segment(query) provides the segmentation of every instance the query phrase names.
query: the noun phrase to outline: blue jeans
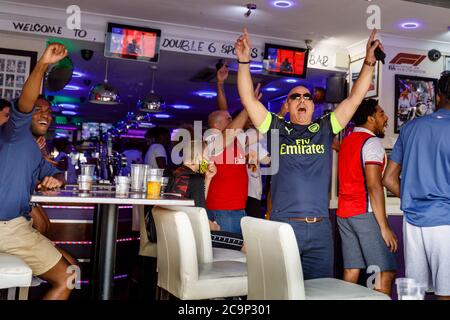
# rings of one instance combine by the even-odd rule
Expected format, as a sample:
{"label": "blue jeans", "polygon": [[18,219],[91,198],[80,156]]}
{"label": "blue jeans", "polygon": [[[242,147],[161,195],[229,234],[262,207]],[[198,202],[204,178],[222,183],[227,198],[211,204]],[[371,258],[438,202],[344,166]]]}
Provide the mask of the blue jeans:
{"label": "blue jeans", "polygon": [[220,226],[220,231],[225,231],[242,234],[240,223],[241,219],[247,215],[244,209],[240,210],[208,210],[208,216],[209,220],[217,222]]}
{"label": "blue jeans", "polygon": [[316,223],[308,223],[301,221],[291,220],[288,218],[276,218],[274,216],[272,220],[287,223],[291,225],[294,231],[299,249],[303,274],[305,280],[319,278],[327,278],[334,277],[333,267],[334,261],[334,254],[332,234],[331,223],[328,218]]}

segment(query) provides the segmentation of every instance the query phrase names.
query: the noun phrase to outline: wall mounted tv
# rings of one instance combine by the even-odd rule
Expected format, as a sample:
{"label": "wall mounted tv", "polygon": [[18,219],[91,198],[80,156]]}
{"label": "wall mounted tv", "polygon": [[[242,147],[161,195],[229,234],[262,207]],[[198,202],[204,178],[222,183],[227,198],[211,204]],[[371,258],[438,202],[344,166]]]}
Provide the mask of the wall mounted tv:
{"label": "wall mounted tv", "polygon": [[308,51],[307,49],[284,46],[272,44],[265,44],[263,67],[263,73],[268,74],[292,77],[305,78],[306,76],[308,57]]}
{"label": "wall mounted tv", "polygon": [[158,62],[160,50],[160,46],[161,30],[113,23],[108,23],[104,52],[105,57],[125,59],[156,63]]}

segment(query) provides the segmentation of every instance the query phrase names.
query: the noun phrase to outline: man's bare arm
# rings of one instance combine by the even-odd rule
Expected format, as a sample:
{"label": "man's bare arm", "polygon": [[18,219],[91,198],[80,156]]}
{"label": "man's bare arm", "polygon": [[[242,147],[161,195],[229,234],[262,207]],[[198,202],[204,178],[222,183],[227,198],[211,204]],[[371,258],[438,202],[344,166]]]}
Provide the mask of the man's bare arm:
{"label": "man's bare arm", "polygon": [[[256,127],[260,127],[267,115],[268,111],[262,103],[255,97],[254,92],[249,63],[240,63],[238,69],[238,89],[242,105],[245,107],[251,120]],[[247,29],[244,29],[244,33],[237,41],[235,45],[236,54],[240,62],[250,62],[250,50],[251,48],[250,41]]]}
{"label": "man's bare arm", "polygon": [[[360,74],[353,87],[348,98],[341,102],[336,108],[334,112],[335,116],[342,128],[343,128],[348,124],[367,93],[371,84],[375,66],[371,66],[363,64]],[[376,33],[376,29],[374,29],[368,41],[366,48],[366,54],[365,61],[372,64],[376,64],[375,49],[379,46],[383,51],[383,47],[379,40],[375,40]]]}
{"label": "man's bare arm", "polygon": [[384,174],[383,179],[383,185],[391,192],[397,197],[400,197],[400,179],[401,165],[400,165],[395,162],[391,160],[389,160],[388,165]]}
{"label": "man's bare arm", "polygon": [[228,110],[228,106],[225,92],[224,87],[224,83],[228,77],[228,67],[225,63],[217,72],[217,104],[218,110],[222,110],[226,111]]}
{"label": "man's bare arm", "polygon": [[370,202],[377,222],[380,228],[381,233],[384,240],[386,244],[390,249],[394,253],[397,249],[397,239],[395,235],[390,228],[388,222],[386,214],[385,205],[385,200],[384,191],[382,183],[382,169],[380,165],[372,164],[366,164],[365,169],[365,174],[369,196]]}
{"label": "man's bare arm", "polygon": [[28,78],[25,83],[17,105],[18,110],[23,113],[29,113],[33,110],[34,104],[38,97],[40,93],[42,81],[45,73],[49,65],[57,62],[64,58],[67,54],[67,50],[62,44],[54,43],[49,45]]}

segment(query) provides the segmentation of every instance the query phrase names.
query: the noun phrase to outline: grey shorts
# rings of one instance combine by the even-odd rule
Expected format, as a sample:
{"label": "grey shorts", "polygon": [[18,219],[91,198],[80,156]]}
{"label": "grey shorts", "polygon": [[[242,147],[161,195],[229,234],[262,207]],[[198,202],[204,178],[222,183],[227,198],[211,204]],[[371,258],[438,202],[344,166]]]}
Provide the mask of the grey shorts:
{"label": "grey shorts", "polygon": [[374,266],[378,267],[379,272],[396,270],[397,266],[395,254],[390,251],[382,237],[379,226],[373,213],[366,213],[348,218],[342,218],[338,217],[337,221],[342,242],[342,246],[344,269],[365,269],[370,266]]}

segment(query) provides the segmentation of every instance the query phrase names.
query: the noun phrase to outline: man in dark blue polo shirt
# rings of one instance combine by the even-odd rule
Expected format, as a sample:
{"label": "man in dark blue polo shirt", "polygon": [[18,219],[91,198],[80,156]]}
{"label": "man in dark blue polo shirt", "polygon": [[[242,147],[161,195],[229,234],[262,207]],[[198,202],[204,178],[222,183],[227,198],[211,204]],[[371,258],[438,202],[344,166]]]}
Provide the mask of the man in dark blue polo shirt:
{"label": "man in dark blue polo shirt", "polygon": [[[334,137],[351,119],[368,91],[376,62],[374,51],[378,47],[382,48],[380,42],[375,39],[376,31],[372,32],[366,47],[366,57],[358,79],[353,87],[349,97],[339,104],[335,111],[313,122],[314,105],[311,94],[308,89],[302,86],[293,88],[289,93],[285,104],[290,114],[290,122],[269,112],[254,96],[249,64],[251,47],[248,33],[244,29],[244,35],[239,38],[235,46],[239,64],[238,75],[238,87],[241,100],[255,126],[264,134],[272,129],[278,130],[279,142],[279,172],[272,177],[272,210],[271,219],[289,223],[293,228],[297,239],[305,279],[333,277],[333,243],[331,227],[329,219],[329,189],[331,177],[332,155],[332,144]],[[272,159],[277,155],[271,154]]]}
{"label": "man in dark blue polo shirt", "polygon": [[439,109],[433,114],[410,121],[402,128],[390,158],[383,180],[385,186],[397,196],[401,198],[401,208],[404,213],[405,271],[407,278],[412,278],[424,285],[440,299],[450,300],[450,143],[450,72],[446,71],[439,80]]}
{"label": "man in dark blue polo shirt", "polygon": [[63,177],[61,173],[43,158],[32,133],[38,134],[47,130],[51,120],[51,112],[49,104],[35,108],[35,103],[38,98],[43,77],[48,66],[61,60],[67,55],[67,51],[62,44],[51,44],[47,48],[24,85],[22,93],[17,102],[12,105],[8,122],[0,128],[0,252],[16,255],[23,259],[30,267],[35,275],[49,282],[53,287],[45,294],[44,299],[67,299],[71,291],[67,284],[70,276],[66,271],[70,264],[53,245],[50,241],[33,228],[29,216],[31,209],[29,203],[31,195],[36,188],[43,191],[56,189],[63,185]]}

